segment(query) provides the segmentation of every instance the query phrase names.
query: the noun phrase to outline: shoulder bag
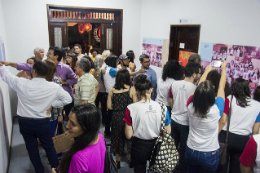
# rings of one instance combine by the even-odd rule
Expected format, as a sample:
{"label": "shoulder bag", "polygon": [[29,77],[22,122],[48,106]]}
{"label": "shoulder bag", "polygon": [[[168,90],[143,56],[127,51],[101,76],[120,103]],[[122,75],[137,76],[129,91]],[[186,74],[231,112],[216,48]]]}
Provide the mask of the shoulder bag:
{"label": "shoulder bag", "polygon": [[179,154],[176,148],[174,140],[168,133],[165,128],[166,110],[167,112],[167,110],[163,103],[159,103],[161,107],[162,114],[161,121],[161,133],[159,137],[157,139],[154,147],[152,153],[149,166],[149,171],[153,173],[165,173],[169,172],[171,173],[177,164],[179,159]]}
{"label": "shoulder bag", "polygon": [[227,160],[226,156],[228,143],[228,139],[229,129],[231,117],[231,112],[232,104],[233,96],[232,94],[231,103],[230,101],[230,106],[228,116],[228,120],[227,129],[225,143],[223,143],[219,142],[220,147],[219,150],[219,164],[222,165],[226,164],[226,160]]}

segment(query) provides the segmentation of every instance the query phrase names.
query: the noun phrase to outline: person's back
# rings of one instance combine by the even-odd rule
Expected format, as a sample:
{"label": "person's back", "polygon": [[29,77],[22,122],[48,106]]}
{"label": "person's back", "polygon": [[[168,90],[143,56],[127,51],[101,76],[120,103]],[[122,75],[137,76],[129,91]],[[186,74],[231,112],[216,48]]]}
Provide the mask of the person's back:
{"label": "person's back", "polygon": [[188,114],[186,104],[189,97],[192,94],[196,87],[193,83],[185,81],[186,80],[180,80],[182,81],[177,81],[173,82],[171,87],[169,95],[171,94],[174,101],[173,105],[172,110],[171,118],[176,122],[187,126],[189,125],[188,116],[187,116]]}
{"label": "person's back", "polygon": [[[256,120],[259,114],[260,110],[260,103],[250,98],[249,100],[248,98],[248,106],[246,107],[242,107],[237,105],[237,100],[234,96],[232,102],[232,107],[231,118],[232,116],[230,123],[229,131],[236,134],[241,135],[248,135],[252,133],[253,127]],[[227,123],[223,128],[223,130],[227,131]],[[228,99],[231,100],[232,96],[229,96]]]}
{"label": "person's back", "polygon": [[96,144],[92,144],[74,154],[71,161],[69,169],[69,173],[79,172],[100,173],[104,172],[104,165],[106,148],[105,143],[104,137],[99,132],[99,140]]}
{"label": "person's back", "polygon": [[159,78],[157,82],[157,96],[155,101],[164,103],[166,106],[170,106],[170,104],[168,100],[169,93],[169,89],[170,89],[172,83],[176,81],[172,78],[167,78],[165,81],[161,78]]}
{"label": "person's back", "polygon": [[132,104],[127,107],[130,112],[131,112],[132,122],[132,126],[134,130],[134,132],[133,136],[142,139],[150,140],[158,137],[160,133],[161,121],[161,108],[159,104],[156,102],[151,100],[149,101],[141,101]]}
{"label": "person's back", "polygon": [[[34,78],[30,80],[21,78],[14,88],[14,89],[17,93],[18,99],[18,105],[17,114],[24,117],[30,117],[34,116],[41,117],[47,117],[46,112],[45,114],[46,111],[57,98],[57,93],[61,90],[60,86],[52,82],[49,82],[44,79],[40,78]],[[64,96],[64,101],[66,101],[65,97]]]}
{"label": "person's back", "polygon": [[218,137],[218,122],[221,116],[220,115],[220,111],[217,105],[215,104],[210,108],[206,116],[208,118],[203,118],[199,117],[194,114],[195,110],[193,106],[193,103],[192,103],[188,105],[189,118],[190,126],[189,136],[187,141],[187,145],[189,148],[201,151],[213,151],[218,149],[219,147],[218,140],[217,135]]}

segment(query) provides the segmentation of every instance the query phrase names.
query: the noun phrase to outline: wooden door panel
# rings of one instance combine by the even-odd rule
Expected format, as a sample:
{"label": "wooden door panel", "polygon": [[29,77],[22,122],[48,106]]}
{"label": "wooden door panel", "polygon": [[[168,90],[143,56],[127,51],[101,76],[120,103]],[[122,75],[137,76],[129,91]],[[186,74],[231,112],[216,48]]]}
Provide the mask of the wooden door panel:
{"label": "wooden door panel", "polygon": [[63,22],[62,23],[56,22],[51,22],[50,25],[49,34],[49,38],[50,46],[55,46],[59,47],[59,48],[68,46],[68,38],[67,23]]}
{"label": "wooden door panel", "polygon": [[102,53],[105,50],[109,50],[113,53],[115,54],[114,50],[117,50],[116,45],[117,40],[115,38],[116,33],[114,28],[113,25],[109,24],[101,24],[101,42],[100,46]]}
{"label": "wooden door panel", "polygon": [[[170,41],[169,56],[169,60],[173,59],[178,60],[179,58],[179,51],[185,51],[198,53],[199,42],[200,34],[200,25],[182,25],[178,26],[171,26]],[[184,48],[180,48],[180,43],[182,43],[185,45]]]}

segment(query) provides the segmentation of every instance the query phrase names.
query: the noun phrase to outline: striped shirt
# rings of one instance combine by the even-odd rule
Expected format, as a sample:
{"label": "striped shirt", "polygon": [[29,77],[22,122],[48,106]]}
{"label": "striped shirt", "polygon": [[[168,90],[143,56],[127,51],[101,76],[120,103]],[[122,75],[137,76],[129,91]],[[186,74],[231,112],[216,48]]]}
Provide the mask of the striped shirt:
{"label": "striped shirt", "polygon": [[89,73],[85,73],[85,74],[81,76],[78,80],[75,90],[74,104],[75,106],[81,104],[81,101],[88,100],[88,103],[95,105],[95,88],[98,84],[98,82],[94,77],[93,75]]}

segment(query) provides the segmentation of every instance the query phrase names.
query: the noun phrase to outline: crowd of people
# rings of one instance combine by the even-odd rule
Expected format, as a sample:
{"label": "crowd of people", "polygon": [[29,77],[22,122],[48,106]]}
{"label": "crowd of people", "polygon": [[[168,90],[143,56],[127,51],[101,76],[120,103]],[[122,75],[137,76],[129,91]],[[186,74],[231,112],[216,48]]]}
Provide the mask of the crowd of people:
{"label": "crowd of people", "polygon": [[[47,59],[43,61],[44,53],[43,48],[36,48],[34,52],[35,56],[27,59],[26,63],[0,61],[0,75],[5,82],[18,93],[18,109],[20,132],[23,136],[30,159],[37,173],[43,173],[44,169],[40,157],[38,149],[38,139],[46,152],[53,173],[81,173],[85,172],[96,173],[104,172],[106,146],[104,138],[100,131],[101,123],[105,126],[104,136],[112,138],[110,152],[115,155],[117,168],[121,167],[120,161],[122,156],[127,152],[129,166],[137,173],[146,173],[147,163],[151,158],[156,140],[161,134],[162,106],[158,103],[163,103],[163,107],[166,111],[165,129],[172,137],[179,155],[178,163],[172,172],[205,173],[217,172],[222,173],[247,173],[260,170],[259,151],[256,146],[260,141],[258,133],[260,125],[260,87],[257,87],[252,99],[248,80],[241,77],[235,78],[230,88],[227,81],[230,65],[223,61],[220,75],[209,63],[204,72],[201,68],[201,60],[199,54],[192,54],[186,66],[182,67],[177,60],[170,60],[164,65],[161,76],[157,79],[157,74],[150,66],[149,56],[145,54],[139,56],[141,66],[137,68],[134,62],[135,53],[131,50],[119,56],[114,55],[108,50],[104,50],[101,55],[98,49],[94,48],[87,54],[83,54],[81,46],[77,43],[73,49],[64,51],[56,47],[50,47],[46,55]],[[67,128],[70,137],[75,139],[75,143],[62,157],[60,163],[51,138],[55,135],[51,128],[51,119],[59,122],[68,121]],[[225,143],[226,135],[228,135],[228,144],[226,152],[226,163],[219,165],[219,143]],[[15,77],[5,66],[11,66],[21,71]],[[231,123],[227,127],[227,122]]]}

